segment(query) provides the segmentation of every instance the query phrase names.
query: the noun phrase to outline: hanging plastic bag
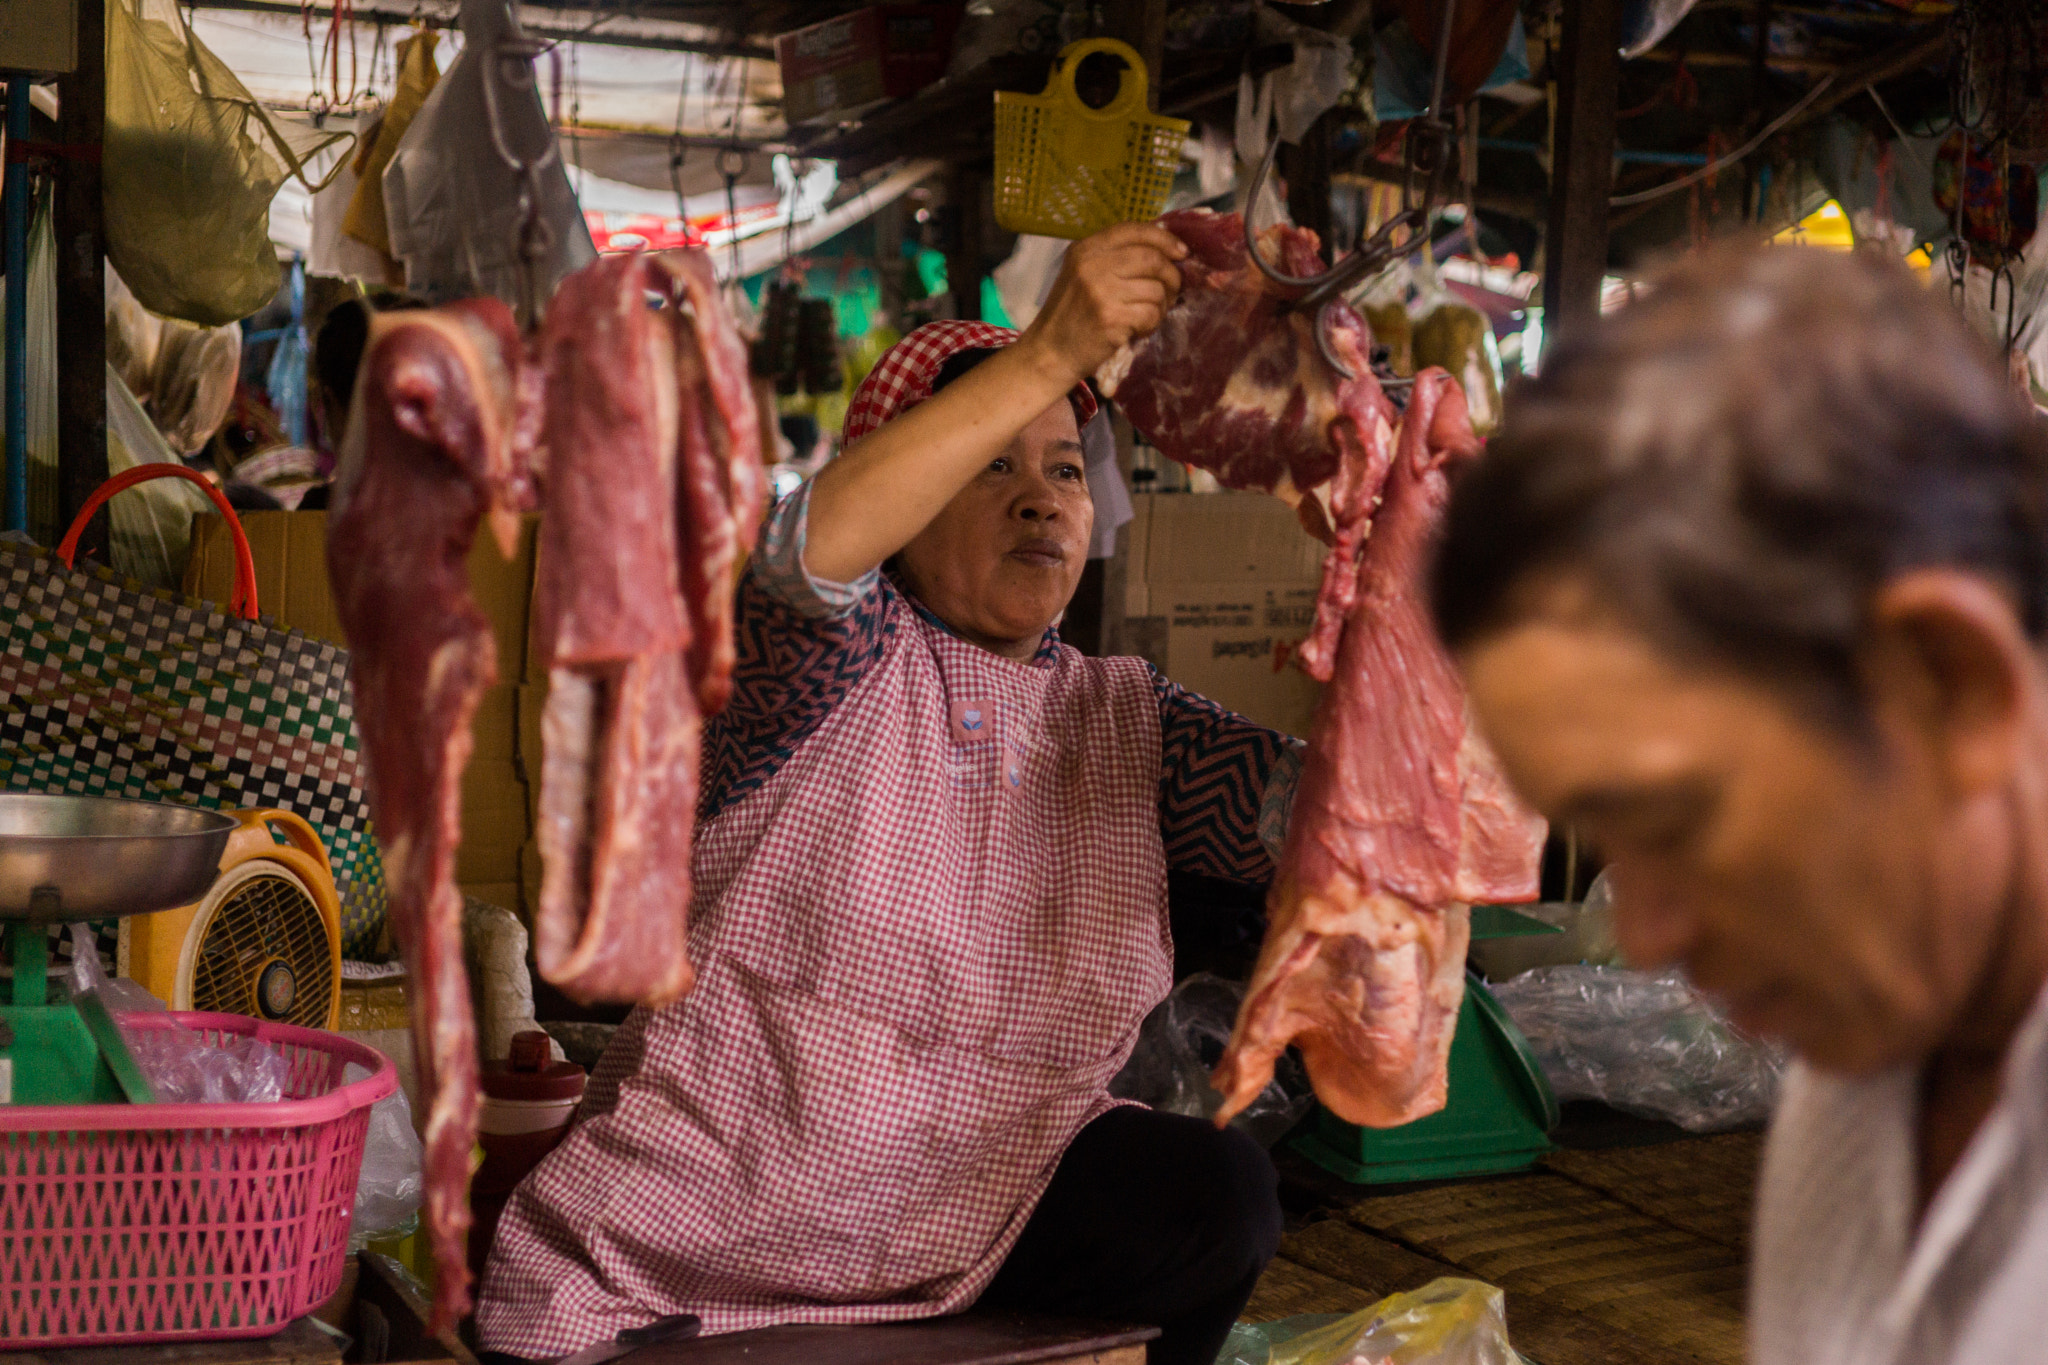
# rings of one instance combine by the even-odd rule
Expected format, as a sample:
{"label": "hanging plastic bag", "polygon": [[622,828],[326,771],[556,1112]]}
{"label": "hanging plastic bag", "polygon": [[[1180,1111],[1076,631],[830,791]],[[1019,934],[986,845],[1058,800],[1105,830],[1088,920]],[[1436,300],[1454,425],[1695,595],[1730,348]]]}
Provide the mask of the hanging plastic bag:
{"label": "hanging plastic bag", "polygon": [[358,185],[349,198],[341,226],[342,233],[388,258],[392,251],[382,179],[405,135],[441,77],[435,54],[438,37],[430,28],[398,43],[396,51],[398,75],[391,103],[385,108],[366,147],[361,148],[349,168]]}
{"label": "hanging plastic bag", "polygon": [[[117,571],[150,587],[181,589],[188,556],[194,514],[213,510],[203,492],[183,480],[157,479],[123,492],[106,503],[109,520],[109,564]],[[108,364],[106,389],[109,475],[119,474],[144,463],[181,463],[146,410],[138,403],[118,374]]]}
{"label": "hanging plastic bag", "polygon": [[[384,125],[384,112],[373,108],[355,119],[359,140],[355,155],[336,157],[331,164],[316,162],[324,176],[329,169],[333,173],[322,190],[310,196],[308,243],[305,258],[308,274],[388,286],[403,283],[398,266],[387,254],[347,233],[343,228],[362,182],[359,172]],[[377,222],[383,223],[381,181],[377,201]]]}
{"label": "hanging plastic bag", "polygon": [[1655,47],[1694,7],[1696,0],[1628,0],[1623,9],[1620,39],[1620,55],[1625,60],[1633,59]]}
{"label": "hanging plastic bag", "polygon": [[[1208,1118],[1220,1107],[1221,1097],[1208,1083],[1230,1037],[1243,997],[1244,985],[1207,973],[1196,973],[1181,983],[1147,1016],[1130,1059],[1109,1086],[1112,1096],[1134,1099],[1165,1112]],[[1255,1101],[1231,1122],[1266,1148],[1279,1141],[1306,1113],[1313,1102],[1313,1091],[1297,1059],[1290,1054],[1279,1059],[1273,1079]]]}
{"label": "hanging plastic bag", "polygon": [[1432,366],[1443,368],[1459,381],[1465,395],[1473,429],[1482,437],[1498,425],[1501,417],[1501,366],[1490,320],[1485,313],[1441,284],[1432,264],[1425,252],[1417,272],[1418,295],[1411,305],[1413,362],[1417,371]]}
{"label": "hanging plastic bag", "polygon": [[138,984],[125,978],[107,978],[92,931],[86,924],[72,924],[73,950],[71,986],[74,996],[97,992],[113,1017],[139,1069],[145,1074],[161,1103],[269,1103],[285,1097],[291,1082],[291,1065],[287,1058],[270,1044],[252,1036],[230,1035],[214,1040],[181,1024],[135,1029],[120,1026],[127,1013],[163,1011],[164,1005]]}
{"label": "hanging plastic bag", "polygon": [[148,311],[136,300],[115,269],[110,266],[102,272],[106,319],[106,344],[108,360],[138,400],[147,403],[151,396],[155,368],[164,330],[164,319]]}
{"label": "hanging plastic bag", "polygon": [[311,154],[348,136],[273,119],[233,74],[195,35],[174,0],[107,0],[107,54],[103,197],[109,257],[141,304],[156,313],[209,326],[231,323],[257,310],[276,292],[279,271],[268,233],[270,203],[288,176],[304,177],[304,162]]}
{"label": "hanging plastic bag", "polygon": [[[382,180],[392,254],[405,265],[407,288],[435,302],[494,295],[514,307],[525,323],[562,277],[597,258],[594,245],[567,177],[531,71],[531,45],[505,0],[464,0],[461,15],[464,49],[433,89],[403,136]],[[522,242],[533,254],[530,261],[522,256]]]}
{"label": "hanging plastic bag", "polygon": [[303,323],[304,303],[304,272],[302,263],[294,261],[288,281],[289,315],[266,373],[266,388],[273,410],[277,413],[287,439],[292,446],[306,446],[308,426],[308,368],[309,352]]}
{"label": "hanging plastic bag", "polygon": [[[55,253],[50,194],[47,185],[35,198],[28,242],[26,278],[26,413],[28,505],[28,534],[37,544],[54,545],[62,529],[58,527],[57,471]],[[0,318],[4,318],[4,303],[0,303]]]}
{"label": "hanging plastic bag", "polygon": [[241,327],[234,324],[209,328],[152,314],[137,301],[112,266],[105,271],[106,320],[108,361],[133,399],[144,406],[172,453],[186,456],[202,449],[224,420],[239,376],[242,341]]}
{"label": "hanging plastic bag", "polygon": [[1527,1038],[1559,1101],[1591,1098],[1632,1113],[1673,1122],[1691,1131],[1706,1132],[1763,1122],[1769,1117],[1787,1058],[1783,1049],[1740,1033],[1676,972],[1654,973],[1614,967],[1568,965],[1537,968],[1492,986],[1492,992]]}
{"label": "hanging plastic bag", "polygon": [[1412,287],[1412,269],[1406,259],[1399,259],[1349,299],[1365,318],[1374,342],[1388,349],[1388,365],[1397,376],[1412,376],[1416,370],[1413,342],[1413,323],[1408,310],[1408,296]]}
{"label": "hanging plastic bag", "polygon": [[[402,1086],[372,1107],[365,1137],[364,1153],[349,1231],[350,1249],[361,1250],[371,1240],[405,1233],[413,1224],[423,1198],[422,1145],[413,1125],[409,1103]],[[370,1072],[353,1062],[344,1070],[344,1084],[365,1078]]]}
{"label": "hanging plastic bag", "polygon": [[1236,1324],[1217,1359],[1217,1365],[1527,1365],[1509,1343],[1503,1291],[1493,1286],[1469,1279],[1443,1277],[1411,1292],[1392,1295],[1368,1308],[1346,1316],[1308,1315],[1262,1324]]}

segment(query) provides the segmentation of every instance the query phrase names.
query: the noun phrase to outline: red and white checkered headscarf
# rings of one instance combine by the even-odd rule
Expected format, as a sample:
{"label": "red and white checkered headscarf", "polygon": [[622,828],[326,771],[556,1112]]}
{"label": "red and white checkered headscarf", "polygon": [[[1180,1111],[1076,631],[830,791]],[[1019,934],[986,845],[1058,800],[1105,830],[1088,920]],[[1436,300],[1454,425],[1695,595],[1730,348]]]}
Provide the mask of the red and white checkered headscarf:
{"label": "red and white checkered headscarf", "polygon": [[[1005,348],[1018,340],[1020,334],[1012,329],[973,321],[943,320],[922,325],[887,350],[856,390],[850,402],[843,427],[843,442],[848,445],[932,396],[932,383],[947,359],[964,350]],[[1097,411],[1097,402],[1085,384],[1076,386],[1069,396],[1076,408],[1077,420],[1084,425]]]}

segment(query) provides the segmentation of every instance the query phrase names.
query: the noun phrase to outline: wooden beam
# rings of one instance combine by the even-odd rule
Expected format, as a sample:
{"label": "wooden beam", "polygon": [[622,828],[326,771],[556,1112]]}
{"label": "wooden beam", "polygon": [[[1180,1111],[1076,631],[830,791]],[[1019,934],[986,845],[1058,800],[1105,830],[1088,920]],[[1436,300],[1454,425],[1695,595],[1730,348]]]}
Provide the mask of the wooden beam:
{"label": "wooden beam", "polygon": [[[1542,200],[1532,195],[1521,195],[1489,189],[1483,184],[1476,188],[1474,196],[1478,209],[1522,219],[1540,225],[1545,221],[1546,207]],[[1367,159],[1357,170],[1332,173],[1331,181],[1334,186],[1365,187],[1380,183],[1398,186],[1407,178],[1402,167]],[[1458,190],[1457,195],[1461,197],[1464,191]]]}
{"label": "wooden beam", "polygon": [[1148,82],[1148,107],[1156,111],[1160,106],[1160,90],[1163,77],[1166,0],[1108,0],[1103,6],[1103,35],[1119,39],[1135,48],[1146,67]]}
{"label": "wooden beam", "polygon": [[983,251],[984,224],[983,203],[989,180],[977,167],[962,165],[954,167],[946,183],[951,227],[946,248],[946,267],[948,286],[953,295],[955,319],[980,321],[982,282],[986,275]]}
{"label": "wooden beam", "polygon": [[1543,294],[1547,330],[1555,337],[1598,316],[1601,280],[1606,270],[1608,250],[1608,203],[1612,190],[1619,55],[1621,0],[1574,0],[1564,6],[1562,39],[1557,60],[1558,83],[1552,152],[1552,180],[1544,249]]}
{"label": "wooden beam", "polygon": [[1331,147],[1331,126],[1336,113],[1328,110],[1305,130],[1298,145],[1281,144],[1278,165],[1286,183],[1288,212],[1295,225],[1314,231],[1318,235],[1321,256],[1326,264],[1332,262]]}
{"label": "wooden beam", "polygon": [[[530,2],[520,5],[522,26],[528,36],[553,42],[570,41],[766,61],[776,60],[773,44],[734,38],[703,37],[649,31],[649,18],[622,9],[614,16],[575,8],[576,20],[536,18],[536,13],[556,6],[536,6]],[[437,2],[431,5],[352,8],[353,22],[401,27],[423,20],[449,29],[459,25],[460,4]],[[287,15],[296,19],[308,11],[314,18],[332,22],[332,0],[313,0],[305,8],[296,0],[194,0],[193,8]]]}
{"label": "wooden beam", "polygon": [[[93,0],[78,4],[77,70],[59,79],[59,141],[69,148],[90,149],[86,155],[69,155],[56,162],[54,202],[59,533],[68,526],[93,491],[107,478],[106,342],[103,264],[106,252],[101,169],[97,156],[105,135],[105,7]],[[78,545],[82,555],[106,559],[107,519],[103,509],[93,520]]]}

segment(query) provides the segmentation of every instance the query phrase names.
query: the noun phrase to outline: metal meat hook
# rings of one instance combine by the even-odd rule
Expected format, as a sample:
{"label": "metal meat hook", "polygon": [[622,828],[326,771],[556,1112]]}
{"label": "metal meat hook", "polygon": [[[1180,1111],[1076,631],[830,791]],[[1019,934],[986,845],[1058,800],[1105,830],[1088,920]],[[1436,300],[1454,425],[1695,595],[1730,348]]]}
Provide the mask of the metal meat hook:
{"label": "metal meat hook", "polygon": [[523,320],[528,327],[538,326],[542,307],[540,271],[553,246],[553,234],[543,215],[541,173],[558,155],[558,144],[543,122],[544,145],[529,153],[515,152],[509,143],[500,103],[500,84],[514,98],[530,89],[533,81],[532,63],[547,44],[521,34],[498,40],[482,77],[488,126],[496,152],[519,180],[514,247],[519,266]]}
{"label": "metal meat hook", "polygon": [[1242,219],[1247,255],[1266,278],[1285,289],[1302,291],[1283,305],[1283,310],[1315,309],[1315,340],[1325,361],[1347,381],[1356,375],[1336,353],[1330,339],[1332,316],[1328,306],[1360,281],[1379,273],[1397,256],[1396,233],[1405,230],[1424,234],[1433,218],[1440,176],[1447,158],[1451,129],[1441,116],[1456,0],[1445,0],[1438,38],[1431,101],[1423,116],[1411,121],[1405,136],[1406,162],[1402,186],[1404,207],[1347,256],[1319,275],[1304,277],[1289,276],[1267,261],[1259,250],[1253,213],[1274,166],[1279,138],[1273,138],[1253,175]]}

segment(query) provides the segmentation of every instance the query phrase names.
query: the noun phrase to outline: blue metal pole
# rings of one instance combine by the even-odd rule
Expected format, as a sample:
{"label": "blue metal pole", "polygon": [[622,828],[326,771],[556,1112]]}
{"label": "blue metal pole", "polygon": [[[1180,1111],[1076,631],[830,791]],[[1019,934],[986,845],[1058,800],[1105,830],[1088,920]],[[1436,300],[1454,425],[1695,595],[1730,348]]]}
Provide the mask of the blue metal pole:
{"label": "blue metal pole", "polygon": [[27,429],[26,380],[28,199],[26,159],[18,159],[18,145],[30,137],[30,81],[17,73],[7,80],[6,129],[9,156],[0,197],[4,197],[5,345],[4,401],[5,419],[5,530],[27,530]]}

